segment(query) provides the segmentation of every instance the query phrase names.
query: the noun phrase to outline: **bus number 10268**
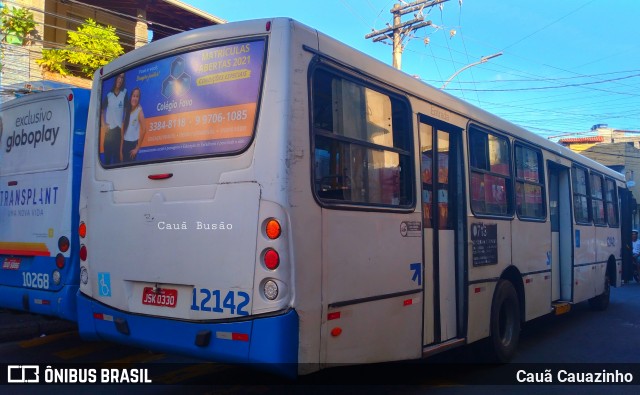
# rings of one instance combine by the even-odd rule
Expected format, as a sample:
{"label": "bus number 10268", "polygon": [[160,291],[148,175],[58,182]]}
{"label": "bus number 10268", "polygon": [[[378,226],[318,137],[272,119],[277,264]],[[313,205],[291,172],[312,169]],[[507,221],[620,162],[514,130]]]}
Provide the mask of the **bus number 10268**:
{"label": "bus number 10268", "polygon": [[49,289],[49,275],[45,273],[40,273],[22,272],[23,282],[22,286],[32,288],[45,289]]}

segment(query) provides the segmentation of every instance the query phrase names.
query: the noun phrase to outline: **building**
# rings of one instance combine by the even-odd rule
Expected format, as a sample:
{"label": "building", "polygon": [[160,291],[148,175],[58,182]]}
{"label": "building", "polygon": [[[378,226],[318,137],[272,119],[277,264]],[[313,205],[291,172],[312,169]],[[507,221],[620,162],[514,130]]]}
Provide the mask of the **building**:
{"label": "building", "polygon": [[12,7],[25,8],[33,14],[38,35],[29,45],[2,44],[3,66],[0,81],[0,101],[5,101],[13,98],[18,94],[34,89],[45,89],[49,86],[59,85],[54,82],[86,87],[90,87],[91,81],[81,78],[64,77],[53,73],[43,72],[35,60],[41,58],[43,48],[61,48],[67,43],[67,31],[73,31],[89,17],[103,25],[114,26],[126,53],[151,41],[155,41],[183,31],[227,22],[222,19],[177,0],[0,0],[1,7]]}
{"label": "building", "polygon": [[[609,128],[607,124],[597,124],[592,126],[588,136],[583,136],[567,138],[563,138],[557,141],[562,145],[568,147],[576,152],[580,152],[596,144],[603,143],[633,143],[633,146],[640,149],[640,131],[615,129],[613,128]],[[580,135],[585,133],[576,133]]]}
{"label": "building", "polygon": [[558,143],[564,146],[569,148],[575,152],[581,152],[605,141],[603,136],[590,136],[586,137],[565,138],[558,141]]}

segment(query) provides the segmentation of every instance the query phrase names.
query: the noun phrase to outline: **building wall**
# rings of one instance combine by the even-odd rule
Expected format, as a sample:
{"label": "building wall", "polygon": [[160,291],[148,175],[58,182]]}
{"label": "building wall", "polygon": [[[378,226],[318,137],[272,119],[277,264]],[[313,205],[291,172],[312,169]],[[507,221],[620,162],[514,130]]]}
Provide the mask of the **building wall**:
{"label": "building wall", "polygon": [[575,152],[581,153],[581,152],[586,150],[596,145],[595,143],[573,143],[568,145],[569,148]]}
{"label": "building wall", "polygon": [[8,1],[2,1],[4,7],[14,8],[26,8],[32,12],[40,38],[32,41],[29,45],[20,46],[14,45],[3,45],[4,60],[3,61],[2,85],[12,84],[42,79],[41,76],[40,67],[35,63],[35,59],[39,58],[41,53],[43,38],[42,27],[44,24],[44,13],[37,10],[43,10],[45,0],[12,0]]}
{"label": "building wall", "polygon": [[[28,9],[33,14],[39,35],[39,39],[35,40],[29,45],[22,46],[10,45],[2,45],[4,54],[2,78],[0,82],[3,86],[23,83],[26,87],[30,81],[49,80],[84,87],[90,87],[90,80],[76,77],[67,77],[48,72],[44,72],[35,61],[42,58],[42,48],[62,48],[67,44],[67,31],[75,31],[79,25],[89,18],[93,19],[101,24],[115,27],[125,52],[135,49],[137,40],[138,45],[148,42],[146,23],[138,23],[130,18],[121,17],[92,7],[70,3],[63,3],[59,0],[2,0],[3,5],[7,7],[20,7]],[[108,8],[108,1],[103,5]],[[140,37],[135,37],[136,31]]]}
{"label": "building wall", "polygon": [[[60,0],[46,1],[45,13],[46,13],[45,19],[46,23],[45,32],[46,41],[52,43],[44,46],[48,48],[58,45],[63,47],[66,43],[68,30],[75,31],[79,25],[87,19],[93,19],[101,24],[115,27],[120,38],[120,42],[127,53],[135,48],[135,31],[136,23],[132,20],[128,18],[123,18],[94,8],[71,3],[62,3]],[[105,2],[105,6],[108,6],[108,2]]]}

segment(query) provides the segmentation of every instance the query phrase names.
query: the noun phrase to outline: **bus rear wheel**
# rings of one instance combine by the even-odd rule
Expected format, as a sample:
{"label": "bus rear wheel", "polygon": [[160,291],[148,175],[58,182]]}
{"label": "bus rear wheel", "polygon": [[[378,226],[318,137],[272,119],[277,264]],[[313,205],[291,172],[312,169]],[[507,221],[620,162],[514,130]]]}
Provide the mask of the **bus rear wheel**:
{"label": "bus rear wheel", "polygon": [[515,289],[512,283],[506,280],[499,280],[494,293],[491,310],[490,335],[494,362],[505,363],[511,360],[515,353],[519,341],[520,329],[520,311],[518,297]]}

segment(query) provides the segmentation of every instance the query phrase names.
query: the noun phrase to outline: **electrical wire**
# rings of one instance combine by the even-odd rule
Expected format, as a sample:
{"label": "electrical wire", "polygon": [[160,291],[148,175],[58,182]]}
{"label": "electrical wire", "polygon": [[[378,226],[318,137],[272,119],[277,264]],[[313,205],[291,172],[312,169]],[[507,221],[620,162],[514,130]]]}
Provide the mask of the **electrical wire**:
{"label": "electrical wire", "polygon": [[552,22],[547,24],[541,28],[538,29],[524,37],[510,44],[503,48],[502,47],[501,53],[512,47],[540,32],[577,12],[588,5],[592,3],[597,0],[590,0],[581,6],[565,15],[557,19]]}
{"label": "electrical wire", "polygon": [[[554,89],[570,87],[579,87],[599,84],[621,80],[638,77],[640,74],[634,74],[634,75],[605,80],[590,82],[560,85],[541,87],[512,88],[508,89],[477,89],[477,91],[486,92],[498,92],[521,91],[544,90],[549,89]],[[636,96],[640,96],[639,94],[635,94],[622,92],[615,92],[613,93]],[[475,89],[469,89],[461,88],[457,89],[453,88],[449,90],[469,91]]]}

